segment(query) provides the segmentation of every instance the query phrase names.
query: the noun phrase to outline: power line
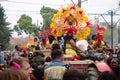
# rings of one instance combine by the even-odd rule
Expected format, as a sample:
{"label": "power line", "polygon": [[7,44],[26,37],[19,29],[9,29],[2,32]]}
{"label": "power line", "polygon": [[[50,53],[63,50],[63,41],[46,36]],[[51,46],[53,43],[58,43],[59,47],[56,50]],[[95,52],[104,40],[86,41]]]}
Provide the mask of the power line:
{"label": "power line", "polygon": [[25,4],[36,5],[45,5],[56,6],[65,5],[67,4],[51,4],[43,3],[45,4],[39,3],[37,3],[25,2],[13,1],[6,1],[8,2],[21,4]]}
{"label": "power line", "polygon": [[4,9],[8,11],[6,12],[40,12],[38,11],[34,11],[22,10],[16,10]]}
{"label": "power line", "polygon": [[[89,13],[86,15],[95,15],[97,19],[98,18],[102,17],[102,19],[104,14],[104,18],[108,16],[109,15],[111,14],[107,14],[111,11],[115,12],[120,11],[120,8],[114,8],[116,9],[107,10],[106,12],[102,13]],[[120,14],[113,14],[116,16],[120,16]],[[92,18],[90,21],[93,20]]]}

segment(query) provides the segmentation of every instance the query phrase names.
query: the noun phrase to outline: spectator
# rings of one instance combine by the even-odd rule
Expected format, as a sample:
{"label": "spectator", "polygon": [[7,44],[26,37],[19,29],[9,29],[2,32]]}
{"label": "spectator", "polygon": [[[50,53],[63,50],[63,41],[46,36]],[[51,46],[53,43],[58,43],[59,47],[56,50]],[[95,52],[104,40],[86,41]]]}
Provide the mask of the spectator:
{"label": "spectator", "polygon": [[18,45],[15,45],[15,50],[13,50],[12,55],[12,57],[19,56],[19,52],[20,48]]}
{"label": "spectator", "polygon": [[114,73],[115,74],[117,75],[115,76],[119,76],[119,65],[118,61],[119,59],[118,58],[113,56],[114,55],[109,55],[111,56],[107,59],[107,63],[113,71]]}
{"label": "spectator", "polygon": [[9,68],[16,69],[21,69],[26,72],[27,75],[30,79],[30,75],[32,74],[31,66],[30,68],[29,60],[26,58],[18,56],[15,57],[11,60],[9,64]]}
{"label": "spectator", "polygon": [[6,67],[6,60],[5,62],[4,57],[3,46],[4,45],[0,44],[0,64],[4,64]]}
{"label": "spectator", "polygon": [[7,69],[7,70],[0,72],[0,80],[29,80],[27,75],[26,75],[24,71],[20,70]]}
{"label": "spectator", "polygon": [[117,78],[114,73],[108,71],[104,71],[106,72],[103,72],[99,75],[98,80],[117,80]]}
{"label": "spectator", "polygon": [[35,49],[35,51],[33,55],[30,60],[30,64],[33,65],[32,68],[34,67],[34,70],[36,65],[36,69],[41,63],[41,62],[44,58],[45,57],[42,51],[41,51],[39,46],[36,46]]}
{"label": "spectator", "polygon": [[63,76],[63,80],[85,80],[85,78],[83,74],[84,73],[82,73],[76,69],[69,69],[68,71],[67,69]]}
{"label": "spectator", "polygon": [[54,43],[52,46],[52,50],[59,49],[60,49],[60,45],[58,43]]}
{"label": "spectator", "polygon": [[88,68],[86,70],[86,76],[87,80],[98,80],[99,75],[104,72],[107,71],[112,72],[112,69],[104,62],[94,62],[96,63],[89,64]]}
{"label": "spectator", "polygon": [[62,80],[62,77],[64,73],[67,68],[66,69],[66,64],[61,61],[63,61],[63,57],[64,53],[62,50],[58,49],[54,50],[51,52],[52,63],[49,64],[44,67],[44,80]]}
{"label": "spectator", "polygon": [[47,57],[46,57],[45,61],[47,62],[51,62],[51,57],[49,56]]}

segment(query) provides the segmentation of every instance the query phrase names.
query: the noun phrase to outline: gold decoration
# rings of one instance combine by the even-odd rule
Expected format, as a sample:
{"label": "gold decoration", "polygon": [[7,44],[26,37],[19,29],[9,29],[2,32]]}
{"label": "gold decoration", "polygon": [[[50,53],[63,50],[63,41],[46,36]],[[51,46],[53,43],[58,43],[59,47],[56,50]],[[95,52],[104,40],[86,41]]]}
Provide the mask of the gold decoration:
{"label": "gold decoration", "polygon": [[88,18],[84,11],[83,10],[83,9],[76,6],[72,6],[72,5],[70,6],[66,6],[64,7],[59,11],[55,14],[54,15],[52,19],[52,23],[51,23],[50,27],[52,31],[52,35],[53,33],[56,37],[60,36],[65,33],[64,29],[69,26],[70,26],[69,22],[72,22],[72,26],[74,26],[77,31],[74,35],[74,36],[80,40],[84,39],[89,35],[90,31],[90,24],[87,23],[90,23]]}

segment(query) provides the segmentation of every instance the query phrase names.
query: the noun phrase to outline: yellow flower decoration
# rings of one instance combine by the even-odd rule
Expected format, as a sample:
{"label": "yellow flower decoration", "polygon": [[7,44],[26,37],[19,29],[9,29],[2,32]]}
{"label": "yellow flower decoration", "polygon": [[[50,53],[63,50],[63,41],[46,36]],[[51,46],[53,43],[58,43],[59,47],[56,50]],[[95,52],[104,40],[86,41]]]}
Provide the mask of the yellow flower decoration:
{"label": "yellow flower decoration", "polygon": [[69,22],[70,15],[71,17],[72,15],[72,19],[70,21],[74,22],[73,23],[72,26],[76,28],[75,29],[78,31],[74,34],[75,37],[81,40],[83,39],[87,39],[85,38],[89,35],[90,31],[90,25],[88,24],[89,20],[83,9],[76,6],[72,6],[73,5],[69,6],[66,6],[64,7],[59,11],[55,14],[54,15],[52,19],[52,22],[50,26],[52,32],[56,37],[60,36],[65,33],[65,28],[70,26],[68,20]]}

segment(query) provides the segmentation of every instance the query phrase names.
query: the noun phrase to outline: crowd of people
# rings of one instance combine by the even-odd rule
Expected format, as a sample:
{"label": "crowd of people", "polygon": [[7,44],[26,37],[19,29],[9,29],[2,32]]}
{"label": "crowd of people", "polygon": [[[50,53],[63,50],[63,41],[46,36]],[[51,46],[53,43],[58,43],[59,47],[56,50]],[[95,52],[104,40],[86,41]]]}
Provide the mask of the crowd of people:
{"label": "crowd of people", "polygon": [[[83,72],[80,72],[80,70],[73,68],[69,65],[65,63],[64,62],[64,55],[66,54],[77,55],[81,57],[81,55],[78,55],[77,51],[78,52],[84,53],[84,51],[82,51],[82,49],[75,45],[75,41],[72,35],[67,35],[65,36],[65,40],[66,46],[65,44],[63,48],[60,47],[59,41],[57,41],[54,37],[53,42],[51,40],[51,47],[50,56],[47,56],[47,58],[41,50],[39,45],[34,47],[34,52],[32,53],[30,53],[29,49],[28,51],[22,50],[21,49],[18,45],[15,46],[15,50],[13,50],[11,54],[7,54],[7,57],[6,55],[2,48],[3,48],[3,45],[1,43],[0,48],[0,80],[36,80],[74,80],[109,80],[118,80],[118,66],[116,69],[116,67],[118,63],[115,64],[115,59],[114,61],[113,57],[108,59],[108,61],[107,61],[109,65],[112,65],[111,68],[113,67],[113,72],[106,71],[101,73],[99,71],[98,75],[97,73],[95,73],[96,75],[95,77],[91,75],[89,75]],[[95,43],[94,36],[93,38],[90,42],[90,43],[95,45],[96,41]],[[103,48],[100,46],[98,50],[98,52],[101,51],[103,51],[105,47]],[[68,53],[67,54],[67,49],[72,49],[74,51],[72,51]],[[89,78],[90,76],[94,78]],[[92,47],[90,46],[92,45],[88,46],[88,47]],[[74,52],[76,53],[71,53]],[[87,48],[89,49],[91,48]],[[71,50],[68,50],[69,51]]]}
{"label": "crowd of people", "polygon": [[[76,46],[77,41],[79,41],[78,39],[74,37],[74,30],[71,31],[71,29],[73,29],[71,20],[67,22],[69,22],[69,25],[67,29],[65,34],[64,34],[60,37],[55,38],[55,36],[53,35],[49,35],[46,41],[46,38],[35,38],[34,41],[35,45],[29,45],[27,49],[24,49],[17,45],[16,45],[14,50],[13,51],[9,53],[5,53],[5,51],[3,51],[3,44],[0,44],[0,80],[16,80],[17,77],[18,79],[19,80],[24,80],[25,77],[26,79],[27,80],[70,80],[74,79],[77,80],[86,80],[84,79],[91,80],[104,80],[104,77],[108,76],[112,77],[111,80],[117,80],[115,76],[110,72],[100,73],[95,73],[95,68],[93,68],[95,77],[92,76],[88,74],[85,76],[86,73],[82,73],[78,71],[80,70],[74,69],[73,69],[67,64],[63,62],[64,60],[64,55],[72,55],[72,60],[80,60],[89,59],[94,61],[99,60],[104,60],[107,58],[106,63],[111,67],[113,71],[116,76],[118,75],[118,64],[117,60],[113,58],[113,55],[111,58],[111,54],[118,53],[119,51],[115,49],[115,50],[110,48],[102,38],[102,36],[101,35],[97,36],[98,35],[93,35],[91,39],[89,39],[83,40],[87,42],[83,45],[80,43],[79,42]],[[46,57],[42,51],[42,49],[49,49],[50,51],[50,56],[48,56]],[[99,56],[96,56],[94,55],[98,53],[103,53]],[[85,48],[87,49],[82,49],[84,48],[79,46],[80,45],[87,47]],[[106,78],[105,78],[106,80],[108,79]],[[16,76],[15,78],[13,77]],[[6,74],[6,78],[5,76]]]}

